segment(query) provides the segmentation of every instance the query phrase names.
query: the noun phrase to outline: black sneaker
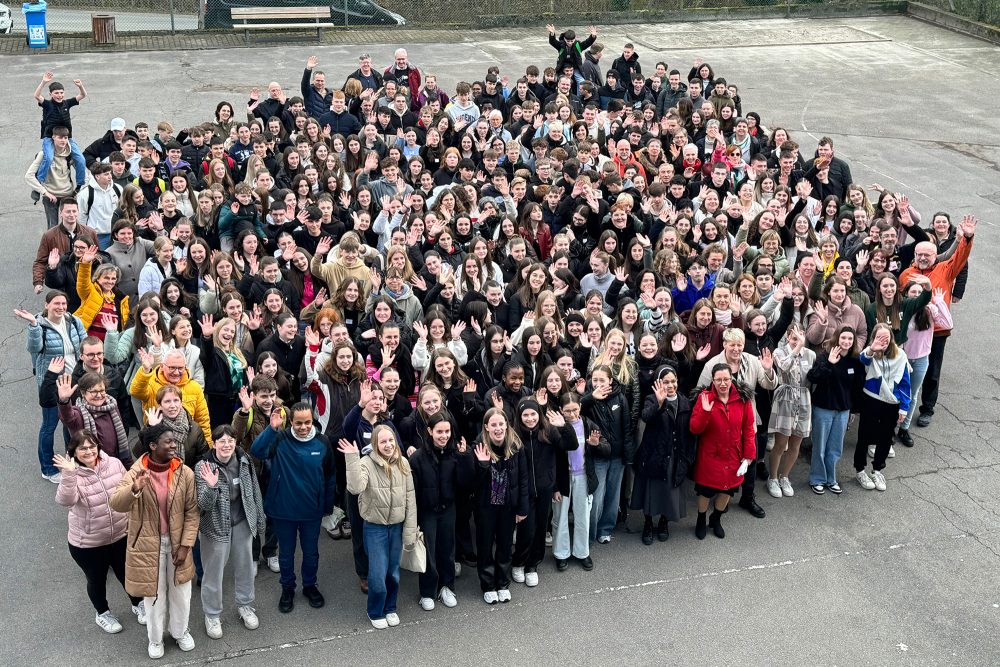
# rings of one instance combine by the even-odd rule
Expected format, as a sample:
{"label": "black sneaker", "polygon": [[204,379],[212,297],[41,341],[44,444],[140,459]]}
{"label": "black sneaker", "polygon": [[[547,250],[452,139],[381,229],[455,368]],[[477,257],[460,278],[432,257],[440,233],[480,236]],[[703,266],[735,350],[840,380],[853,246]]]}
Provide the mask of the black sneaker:
{"label": "black sneaker", "polygon": [[316,608],[320,608],[324,606],[325,600],[321,593],[318,590],[316,586],[307,586],[303,588],[303,594],[308,600],[311,607]]}
{"label": "black sneaker", "polygon": [[294,604],[295,589],[291,588],[283,588],[279,603],[279,612],[286,613],[292,611]]}
{"label": "black sneaker", "polygon": [[556,559],[556,566],[557,570],[561,572],[566,570],[569,565],[568,559]]}
{"label": "black sneaker", "polygon": [[932,413],[921,413],[918,417],[915,424],[919,427],[926,427],[930,425],[933,416]]}
{"label": "black sneaker", "polygon": [[897,435],[900,441],[904,446],[912,448],[915,444],[912,437],[907,430],[902,428],[898,430]]}
{"label": "black sneaker", "polygon": [[652,545],[654,540],[653,533],[654,529],[651,520],[644,525],[641,537],[643,545]]}
{"label": "black sneaker", "polygon": [[657,527],[656,537],[658,541],[662,542],[666,542],[669,538],[669,530],[667,521],[662,517]]}
{"label": "black sneaker", "polygon": [[590,571],[594,569],[594,564],[592,558],[588,556],[580,560],[581,566],[586,571]]}

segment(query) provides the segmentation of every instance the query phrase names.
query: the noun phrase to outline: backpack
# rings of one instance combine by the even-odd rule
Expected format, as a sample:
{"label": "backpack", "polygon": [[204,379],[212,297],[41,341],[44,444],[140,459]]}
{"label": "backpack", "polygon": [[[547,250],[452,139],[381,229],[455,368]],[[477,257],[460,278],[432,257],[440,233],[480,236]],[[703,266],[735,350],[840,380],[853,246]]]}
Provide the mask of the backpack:
{"label": "backpack", "polygon": [[[93,185],[87,185],[87,201],[86,210],[83,212],[88,216],[90,212],[95,198],[95,190]],[[112,188],[117,198],[120,198],[123,191],[122,187],[113,183]]]}

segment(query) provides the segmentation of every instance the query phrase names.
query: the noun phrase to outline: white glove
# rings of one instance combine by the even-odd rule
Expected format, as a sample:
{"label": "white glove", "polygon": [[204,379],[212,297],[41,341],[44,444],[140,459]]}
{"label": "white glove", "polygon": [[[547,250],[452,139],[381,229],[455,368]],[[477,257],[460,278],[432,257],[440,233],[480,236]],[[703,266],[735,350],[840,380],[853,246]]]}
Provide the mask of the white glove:
{"label": "white glove", "polygon": [[751,461],[747,459],[743,459],[741,464],[737,472],[737,476],[744,476],[748,469]]}

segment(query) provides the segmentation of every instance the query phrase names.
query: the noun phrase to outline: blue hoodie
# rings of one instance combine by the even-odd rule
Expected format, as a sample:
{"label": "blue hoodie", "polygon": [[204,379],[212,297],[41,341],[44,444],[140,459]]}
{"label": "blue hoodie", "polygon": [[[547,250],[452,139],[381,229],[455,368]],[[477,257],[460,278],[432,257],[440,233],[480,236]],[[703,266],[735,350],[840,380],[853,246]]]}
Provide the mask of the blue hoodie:
{"label": "blue hoodie", "polygon": [[281,520],[302,521],[319,520],[333,511],[335,492],[335,481],[336,469],[333,449],[328,440],[313,429],[308,440],[299,440],[290,429],[275,431],[269,425],[255,440],[251,448],[251,454],[259,460],[271,460],[271,475],[264,504],[265,513],[272,518]]}

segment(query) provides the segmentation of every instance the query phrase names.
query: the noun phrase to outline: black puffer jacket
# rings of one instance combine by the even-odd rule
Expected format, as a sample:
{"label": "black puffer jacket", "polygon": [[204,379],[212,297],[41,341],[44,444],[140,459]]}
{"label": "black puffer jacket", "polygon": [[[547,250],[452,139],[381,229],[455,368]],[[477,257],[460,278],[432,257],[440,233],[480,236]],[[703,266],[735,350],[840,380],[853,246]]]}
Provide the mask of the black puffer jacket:
{"label": "black puffer jacket", "polygon": [[584,416],[594,421],[603,436],[607,438],[610,445],[610,459],[621,458],[626,464],[630,464],[634,446],[633,441],[634,423],[631,418],[628,402],[622,390],[622,386],[617,381],[613,381],[611,392],[604,400],[595,399],[591,390],[581,398],[581,409]]}
{"label": "black puffer jacket", "polygon": [[474,484],[476,469],[476,461],[471,447],[467,448],[466,454],[459,454],[456,448],[451,443],[442,450],[430,444],[416,451],[409,459],[416,495],[418,515],[427,512],[439,512],[451,507],[460,493],[468,491]]}
{"label": "black puffer jacket", "polygon": [[[496,461],[481,462],[477,460],[476,477],[477,496],[482,507],[492,507],[491,494],[494,473],[490,471],[505,471],[507,476],[507,490],[502,506],[512,508],[517,516],[527,516],[530,508],[529,502],[527,457],[523,448],[519,449],[511,458],[505,459],[503,450],[496,447],[491,444],[487,444],[500,459]],[[482,441],[477,439],[476,446]]]}
{"label": "black puffer jacket", "polygon": [[577,449],[579,445],[575,433],[571,427],[565,426],[558,428],[548,425],[543,438],[541,428],[529,429],[519,429],[519,434],[527,456],[529,497],[533,500],[544,499],[552,495],[556,485],[557,475],[557,457],[565,458],[565,452]]}

